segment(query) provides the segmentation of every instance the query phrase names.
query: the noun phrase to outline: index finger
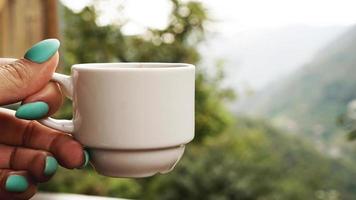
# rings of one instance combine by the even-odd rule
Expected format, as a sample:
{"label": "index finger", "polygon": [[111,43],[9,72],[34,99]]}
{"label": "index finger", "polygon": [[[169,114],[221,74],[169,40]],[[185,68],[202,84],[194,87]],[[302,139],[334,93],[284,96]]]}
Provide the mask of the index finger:
{"label": "index finger", "polygon": [[9,145],[26,147],[29,148],[42,150],[51,152],[61,165],[67,168],[79,168],[87,164],[89,158],[87,153],[83,149],[82,145],[71,137],[70,135],[56,130],[54,130],[42,125],[36,121],[31,121],[18,119],[14,116],[14,112],[6,109],[0,108],[0,143]]}

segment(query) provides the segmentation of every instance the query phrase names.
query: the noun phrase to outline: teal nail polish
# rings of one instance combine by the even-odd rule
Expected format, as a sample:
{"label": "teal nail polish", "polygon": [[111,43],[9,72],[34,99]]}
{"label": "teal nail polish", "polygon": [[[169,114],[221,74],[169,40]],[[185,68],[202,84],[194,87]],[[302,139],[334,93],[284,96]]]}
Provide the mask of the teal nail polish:
{"label": "teal nail polish", "polygon": [[84,163],[80,168],[80,169],[84,168],[88,165],[90,156],[87,150],[82,151],[84,152],[84,156],[85,160]]}
{"label": "teal nail polish", "polygon": [[46,39],[36,44],[29,49],[26,53],[24,57],[27,59],[37,63],[42,63],[48,60],[56,53],[60,45],[60,42],[56,39]]}
{"label": "teal nail polish", "polygon": [[27,190],[29,185],[25,177],[24,177],[20,175],[10,175],[7,179],[6,181],[6,185],[5,186],[7,191],[12,192],[23,192]]}
{"label": "teal nail polish", "polygon": [[48,176],[53,175],[56,171],[58,167],[58,163],[56,159],[55,158],[51,156],[47,156],[46,159],[45,167],[44,172],[44,174]]}
{"label": "teal nail polish", "polygon": [[17,110],[15,115],[17,118],[31,120],[40,119],[47,115],[49,110],[49,107],[47,103],[38,101],[39,102],[34,102],[25,104],[19,107]]}

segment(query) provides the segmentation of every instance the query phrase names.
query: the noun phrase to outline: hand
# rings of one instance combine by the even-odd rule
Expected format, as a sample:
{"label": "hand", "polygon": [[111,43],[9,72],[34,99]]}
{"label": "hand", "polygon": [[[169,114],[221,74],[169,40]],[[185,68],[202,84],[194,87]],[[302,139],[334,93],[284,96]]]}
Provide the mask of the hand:
{"label": "hand", "polygon": [[4,105],[17,102],[22,101],[22,106],[16,111],[16,117],[8,110],[0,108],[0,199],[29,199],[35,194],[37,183],[47,181],[54,175],[59,164],[67,168],[80,168],[85,166],[88,162],[88,153],[84,151],[82,146],[69,135],[46,127],[33,120],[44,118],[51,115],[57,111],[62,102],[62,96],[61,91],[57,83],[50,82],[51,77],[57,66],[59,57],[58,55],[59,41],[55,39],[51,39],[40,42],[27,51],[23,59],[16,60],[0,58],[0,105]]}

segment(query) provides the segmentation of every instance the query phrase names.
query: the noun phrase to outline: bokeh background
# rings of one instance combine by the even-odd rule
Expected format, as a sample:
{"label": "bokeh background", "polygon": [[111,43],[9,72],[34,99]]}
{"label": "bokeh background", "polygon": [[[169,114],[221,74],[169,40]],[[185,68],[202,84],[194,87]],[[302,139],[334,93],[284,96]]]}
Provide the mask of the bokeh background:
{"label": "bokeh background", "polygon": [[[314,199],[323,200],[356,199],[356,144],[352,141],[356,136],[356,87],[356,24],[355,2],[346,0],[305,0],[233,1],[133,0],[62,0],[0,0],[0,56],[5,57],[19,57],[34,43],[44,38],[57,37],[63,42],[60,50],[61,62],[58,71],[69,74],[71,65],[76,63],[99,62],[185,62],[197,65],[196,86],[196,137],[187,147],[183,158],[172,173],[140,179],[119,179],[100,176],[90,168],[83,170],[68,170],[61,168],[50,182],[39,185],[41,191],[60,193],[73,193],[139,199],[187,199],[296,200]],[[66,101],[55,117],[72,118],[70,101]]]}

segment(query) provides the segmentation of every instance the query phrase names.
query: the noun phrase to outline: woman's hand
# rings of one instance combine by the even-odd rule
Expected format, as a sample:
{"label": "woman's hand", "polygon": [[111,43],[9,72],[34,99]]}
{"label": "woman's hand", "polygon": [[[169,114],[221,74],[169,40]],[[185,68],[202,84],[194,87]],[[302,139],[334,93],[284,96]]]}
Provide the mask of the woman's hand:
{"label": "woman's hand", "polygon": [[59,57],[58,55],[59,41],[55,39],[48,39],[37,44],[27,51],[23,59],[16,60],[12,59],[4,59],[0,58],[0,105],[4,105],[17,102],[22,101],[22,106],[16,111],[16,118],[11,111],[0,108],[0,199],[28,199],[35,194],[37,183],[48,181],[53,176],[57,169],[58,163],[64,167],[72,169],[84,167],[88,162],[88,153],[84,151],[82,146],[69,135],[46,127],[33,120],[44,118],[55,113],[62,103],[62,96],[61,91],[58,85],[50,80],[57,66]]}

